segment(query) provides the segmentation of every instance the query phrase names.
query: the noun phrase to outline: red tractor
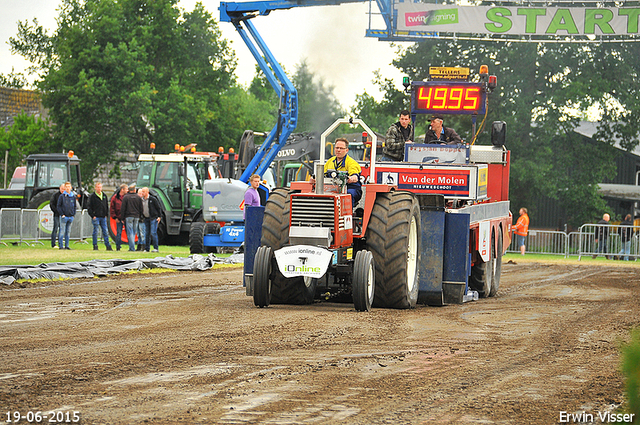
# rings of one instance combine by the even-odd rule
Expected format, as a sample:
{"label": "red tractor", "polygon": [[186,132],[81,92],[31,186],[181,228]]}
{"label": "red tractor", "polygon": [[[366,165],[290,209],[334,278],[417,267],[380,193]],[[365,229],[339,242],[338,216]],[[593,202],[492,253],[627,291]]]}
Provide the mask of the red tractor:
{"label": "red tractor", "polygon": [[[504,148],[505,125],[501,122],[493,123],[492,146],[419,144],[406,145],[404,162],[376,162],[376,135],[359,119],[340,119],[323,133],[321,143],[341,123],[359,124],[373,137],[370,162],[362,163],[363,195],[357,208],[351,205],[351,196],[345,193],[343,181],[338,174],[318,181],[315,186],[309,182],[293,182],[290,189],[277,189],[272,192],[265,207],[260,246],[256,250],[252,269],[246,274],[247,294],[253,295],[255,306],[266,307],[272,303],[308,304],[319,298],[351,297],[357,311],[368,311],[372,306],[398,309],[413,308],[417,304],[442,305],[495,295],[499,286],[502,256],[510,242],[511,214],[509,210],[508,191],[510,152]],[[412,115],[433,112],[448,106],[447,112],[453,113],[450,102],[458,101],[460,113],[486,113],[486,94],[491,88],[487,77],[479,83],[455,82],[455,91],[450,83],[438,81],[413,83],[412,92]],[[433,104],[426,106],[417,97],[425,93],[425,87],[438,95]],[[315,169],[317,176],[323,176],[324,154]],[[476,98],[464,103],[465,96]],[[474,89],[463,95],[466,87]]]}

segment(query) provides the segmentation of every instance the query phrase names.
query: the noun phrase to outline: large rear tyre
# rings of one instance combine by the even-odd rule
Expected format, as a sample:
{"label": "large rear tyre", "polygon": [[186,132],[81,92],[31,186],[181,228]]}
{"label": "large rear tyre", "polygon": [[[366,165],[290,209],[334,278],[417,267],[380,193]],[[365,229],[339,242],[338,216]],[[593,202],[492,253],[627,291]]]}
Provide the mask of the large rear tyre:
{"label": "large rear tyre", "polygon": [[[499,288],[501,276],[501,271],[503,252],[503,236],[502,229],[499,229],[498,239],[497,243],[498,243],[497,251],[493,262],[492,273],[492,285],[489,292],[489,297],[494,297],[496,294]],[[491,245],[495,247],[495,244]]]}
{"label": "large rear tyre", "polygon": [[419,285],[418,280],[418,266],[420,259],[420,211],[418,202],[414,195],[408,192],[397,191],[391,193],[389,201],[385,239],[385,247],[383,263],[384,275],[384,281],[377,280],[374,306],[381,307],[403,309],[414,308],[417,302]]}
{"label": "large rear tyre", "polygon": [[59,193],[59,189],[49,189],[38,193],[28,202],[27,209],[35,209],[39,210],[50,204],[50,201],[54,193]]}
{"label": "large rear tyre", "polygon": [[256,252],[254,263],[254,279],[253,283],[254,287],[254,303],[256,306],[261,308],[269,306],[271,298],[271,282],[270,278],[272,267],[273,252],[269,246],[260,246]]}
{"label": "large rear tyre", "polygon": [[352,287],[352,293],[354,305],[356,311],[370,311],[374,300],[375,288],[375,267],[372,253],[368,251],[364,250],[357,252],[355,259],[353,268]]}
{"label": "large rear tyre", "polygon": [[204,241],[205,227],[205,223],[201,222],[193,222],[190,227],[189,238],[190,254],[201,254],[205,252]]}
{"label": "large rear tyre", "polygon": [[[289,190],[282,188],[278,188],[271,192],[265,206],[262,232],[261,245],[271,247],[274,252],[289,243],[289,229],[290,199]],[[309,304],[313,302],[317,285],[317,279],[305,279],[301,277],[285,278],[280,271],[275,270],[271,281],[271,304]]]}

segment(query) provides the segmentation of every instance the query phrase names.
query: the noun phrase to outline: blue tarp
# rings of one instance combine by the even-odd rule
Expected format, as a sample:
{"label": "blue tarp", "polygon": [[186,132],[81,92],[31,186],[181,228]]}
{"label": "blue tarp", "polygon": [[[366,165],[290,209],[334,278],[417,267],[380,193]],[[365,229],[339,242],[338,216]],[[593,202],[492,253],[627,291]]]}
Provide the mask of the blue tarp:
{"label": "blue tarp", "polygon": [[115,259],[111,260],[93,260],[84,262],[56,263],[43,263],[39,265],[0,266],[0,283],[11,285],[15,280],[88,278],[96,276],[106,276],[132,270],[163,268],[182,271],[202,271],[210,269],[216,264],[238,264],[244,261],[243,254],[234,254],[226,258],[217,257],[213,254],[203,255],[193,254],[186,258],[169,256],[134,260]]}

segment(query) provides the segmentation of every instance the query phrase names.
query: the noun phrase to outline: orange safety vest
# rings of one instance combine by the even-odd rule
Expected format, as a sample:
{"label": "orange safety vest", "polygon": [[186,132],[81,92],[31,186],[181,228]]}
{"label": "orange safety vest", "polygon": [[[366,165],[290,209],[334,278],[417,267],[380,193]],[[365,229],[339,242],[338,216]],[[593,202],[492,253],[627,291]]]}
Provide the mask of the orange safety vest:
{"label": "orange safety vest", "polygon": [[518,235],[525,236],[527,236],[528,232],[529,222],[529,218],[527,214],[523,214],[525,215],[520,216],[517,221],[515,226],[515,230],[514,233]]}

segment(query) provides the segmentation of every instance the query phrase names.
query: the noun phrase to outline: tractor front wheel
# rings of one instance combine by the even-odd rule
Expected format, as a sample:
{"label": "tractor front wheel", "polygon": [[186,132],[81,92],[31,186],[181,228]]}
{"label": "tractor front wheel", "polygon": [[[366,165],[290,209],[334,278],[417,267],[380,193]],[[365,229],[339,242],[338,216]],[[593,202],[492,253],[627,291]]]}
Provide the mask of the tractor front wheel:
{"label": "tractor front wheel", "polygon": [[256,306],[261,308],[269,306],[271,298],[271,281],[270,277],[272,268],[272,264],[273,252],[271,248],[267,246],[260,246],[256,252],[254,263],[253,282],[254,303]]}
{"label": "tractor front wheel", "polygon": [[356,311],[370,311],[374,300],[375,288],[375,267],[372,253],[365,250],[357,252],[354,262],[352,280],[352,293],[354,305]]}

